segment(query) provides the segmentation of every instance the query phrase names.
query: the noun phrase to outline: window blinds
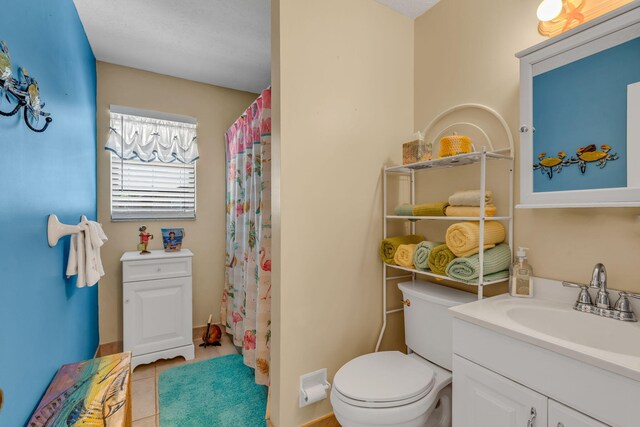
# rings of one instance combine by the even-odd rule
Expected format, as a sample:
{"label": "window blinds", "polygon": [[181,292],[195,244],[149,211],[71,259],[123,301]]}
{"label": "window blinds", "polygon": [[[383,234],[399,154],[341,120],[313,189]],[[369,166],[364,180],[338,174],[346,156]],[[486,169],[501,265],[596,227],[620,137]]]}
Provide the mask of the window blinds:
{"label": "window blinds", "polygon": [[138,159],[124,160],[112,153],[111,158],[111,216],[113,220],[152,219],[195,219],[196,201],[196,168],[195,163],[184,163],[178,162],[166,163],[156,160],[145,162]]}

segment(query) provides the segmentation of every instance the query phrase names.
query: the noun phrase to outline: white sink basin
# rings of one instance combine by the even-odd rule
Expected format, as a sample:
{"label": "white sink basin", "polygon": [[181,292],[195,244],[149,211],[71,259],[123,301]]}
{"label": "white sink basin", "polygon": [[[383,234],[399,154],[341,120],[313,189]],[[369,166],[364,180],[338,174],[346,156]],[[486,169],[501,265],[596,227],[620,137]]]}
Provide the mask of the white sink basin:
{"label": "white sink basin", "polygon": [[574,310],[559,309],[542,305],[526,305],[517,303],[506,309],[506,315],[512,320],[520,325],[544,334],[581,345],[624,355],[640,357],[640,330],[635,324],[596,316],[592,314],[579,312]]}
{"label": "white sink basin", "polygon": [[574,310],[573,305],[575,295],[571,293],[568,301],[562,301],[538,298],[524,299],[503,295],[450,308],[455,317],[493,330],[593,365],[640,381],[640,322],[624,322]]}

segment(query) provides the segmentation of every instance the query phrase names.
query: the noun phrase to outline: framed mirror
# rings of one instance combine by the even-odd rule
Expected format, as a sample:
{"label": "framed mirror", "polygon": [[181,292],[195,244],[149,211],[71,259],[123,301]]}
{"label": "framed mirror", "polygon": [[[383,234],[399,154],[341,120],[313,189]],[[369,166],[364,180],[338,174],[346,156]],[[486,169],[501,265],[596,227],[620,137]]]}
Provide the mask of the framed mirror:
{"label": "framed mirror", "polygon": [[520,208],[640,206],[640,5],[635,2],[518,54],[521,64],[520,194]]}

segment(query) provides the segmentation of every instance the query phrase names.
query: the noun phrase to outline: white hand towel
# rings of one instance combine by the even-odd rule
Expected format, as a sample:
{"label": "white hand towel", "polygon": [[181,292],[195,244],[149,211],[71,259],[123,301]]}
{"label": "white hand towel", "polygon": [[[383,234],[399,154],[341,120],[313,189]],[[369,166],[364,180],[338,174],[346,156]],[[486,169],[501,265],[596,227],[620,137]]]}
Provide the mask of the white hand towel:
{"label": "white hand towel", "polygon": [[83,217],[81,223],[77,225],[80,227],[80,232],[72,236],[71,241],[68,265],[67,266],[67,276],[77,275],[76,287],[94,286],[105,273],[101,262],[100,249],[103,244],[108,240],[100,225]]}

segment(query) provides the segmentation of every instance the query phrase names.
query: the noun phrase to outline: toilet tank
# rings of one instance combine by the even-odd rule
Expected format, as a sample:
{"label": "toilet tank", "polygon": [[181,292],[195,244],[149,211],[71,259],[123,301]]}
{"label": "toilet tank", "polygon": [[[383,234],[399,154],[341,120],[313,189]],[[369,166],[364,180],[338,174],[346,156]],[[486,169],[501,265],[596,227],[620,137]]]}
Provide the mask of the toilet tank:
{"label": "toilet tank", "polygon": [[408,348],[422,357],[448,370],[452,370],[452,316],[448,310],[450,307],[478,300],[476,295],[425,281],[416,280],[409,282],[405,282],[398,285],[403,294],[404,301],[408,300],[411,303],[404,306],[405,341]]}

